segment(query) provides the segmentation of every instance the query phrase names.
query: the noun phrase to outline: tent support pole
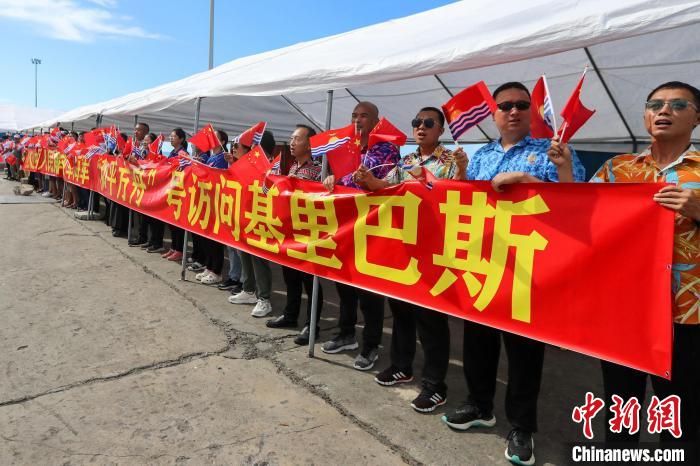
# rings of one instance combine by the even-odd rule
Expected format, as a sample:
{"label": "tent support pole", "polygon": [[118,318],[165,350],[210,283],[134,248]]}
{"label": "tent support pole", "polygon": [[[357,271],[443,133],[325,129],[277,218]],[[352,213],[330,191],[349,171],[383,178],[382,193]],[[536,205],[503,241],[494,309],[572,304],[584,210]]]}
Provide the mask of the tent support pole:
{"label": "tent support pole", "polygon": [[[182,257],[181,268],[181,273],[180,280],[185,282],[186,278],[187,254],[187,246],[189,234],[188,230],[185,229],[183,235]],[[193,131],[195,135],[198,130],[200,115],[201,101],[202,97],[198,97],[195,102],[195,117]]]}
{"label": "tent support pole", "polygon": [[594,70],[604,88],[616,111],[627,131],[632,141],[633,148],[632,152],[636,153],[638,149],[638,142],[636,137],[630,127],[619,107],[600,71],[588,47],[584,47],[584,51]]}
{"label": "tent support pole", "polygon": [[[316,336],[316,331],[318,320],[318,308],[324,304],[318,302],[318,294],[320,285],[319,281],[319,277],[315,275],[313,279],[311,302],[311,311],[309,333],[309,344],[308,357],[313,359]],[[325,124],[326,130],[330,130],[331,126],[333,95],[333,90],[328,90],[327,94],[326,119]],[[323,180],[327,176],[328,164],[325,154],[323,158],[321,177]]]}
{"label": "tent support pole", "polygon": [[361,102],[359,98],[352,92],[347,88],[344,88],[344,89],[357,103]]}
{"label": "tent support pole", "polygon": [[[454,97],[454,95],[444,83],[437,74],[434,74],[435,79],[438,81],[441,86],[450,96],[450,97]],[[481,126],[477,124],[477,127],[483,135],[487,138],[490,143],[494,140],[481,128]]]}
{"label": "tent support pole", "polygon": [[321,125],[317,122],[297,105],[292,101],[284,95],[280,96],[296,111],[301,115],[310,123],[317,129],[320,131],[324,131]]}

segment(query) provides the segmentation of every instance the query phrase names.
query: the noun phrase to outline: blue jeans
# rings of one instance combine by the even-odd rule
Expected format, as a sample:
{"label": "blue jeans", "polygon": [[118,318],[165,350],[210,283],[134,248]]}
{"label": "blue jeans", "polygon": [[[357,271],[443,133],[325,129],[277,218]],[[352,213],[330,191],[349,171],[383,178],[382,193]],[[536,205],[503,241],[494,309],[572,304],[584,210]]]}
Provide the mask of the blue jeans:
{"label": "blue jeans", "polygon": [[227,250],[229,261],[230,266],[228,275],[231,280],[237,281],[241,281],[241,272],[242,268],[241,261],[236,249],[227,245]]}

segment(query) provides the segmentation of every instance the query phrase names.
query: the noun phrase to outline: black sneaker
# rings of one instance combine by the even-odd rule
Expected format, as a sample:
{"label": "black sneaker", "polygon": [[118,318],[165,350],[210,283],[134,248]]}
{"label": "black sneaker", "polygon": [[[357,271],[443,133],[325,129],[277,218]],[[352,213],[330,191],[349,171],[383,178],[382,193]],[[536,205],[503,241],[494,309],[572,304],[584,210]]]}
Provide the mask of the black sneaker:
{"label": "black sneaker", "polygon": [[404,372],[400,370],[394,366],[391,366],[379,373],[375,378],[375,382],[381,385],[386,386],[391,386],[398,383],[408,383],[414,380],[412,374]]}
{"label": "black sneaker", "polygon": [[415,411],[422,413],[428,413],[434,411],[437,407],[445,404],[446,400],[446,394],[437,392],[431,389],[423,388],[420,394],[411,403],[411,405]]}
{"label": "black sneaker", "polygon": [[140,247],[140,248],[145,250],[151,247],[152,245],[152,243],[151,242],[147,242],[138,246]]}
{"label": "black sneaker", "polygon": [[529,466],[535,464],[534,447],[534,441],[531,433],[517,429],[513,429],[509,434],[507,447],[505,452],[505,456],[511,463],[521,465]]}
{"label": "black sneaker", "polygon": [[473,403],[466,403],[466,404],[452,412],[442,416],[442,420],[451,428],[464,431],[472,427],[493,427],[496,422],[495,416],[491,413],[482,413]]}
{"label": "black sneaker", "polygon": [[227,278],[226,280],[220,283],[217,287],[220,290],[228,290],[232,289],[236,284],[240,285],[240,282]]}
{"label": "black sneaker", "polygon": [[273,319],[271,319],[266,322],[266,326],[269,328],[297,328],[297,320],[289,318],[283,314],[283,315],[277,317]]}
{"label": "black sneaker", "polygon": [[162,246],[153,245],[148,248],[145,250],[149,253],[160,253],[165,251],[164,247]]}
{"label": "black sneaker", "polygon": [[[303,346],[309,345],[310,335],[310,330],[309,326],[305,326],[301,332],[294,338],[294,343],[298,345]],[[317,339],[320,332],[320,328],[317,327],[315,335]]]}
{"label": "black sneaker", "polygon": [[361,371],[367,371],[372,368],[379,357],[379,347],[374,347],[372,348],[367,348],[363,349],[361,353],[357,356],[353,365],[354,368]]}
{"label": "black sneaker", "polygon": [[148,243],[149,242],[145,239],[136,239],[138,240],[133,240],[128,242],[128,246],[131,247],[140,247],[143,245]]}

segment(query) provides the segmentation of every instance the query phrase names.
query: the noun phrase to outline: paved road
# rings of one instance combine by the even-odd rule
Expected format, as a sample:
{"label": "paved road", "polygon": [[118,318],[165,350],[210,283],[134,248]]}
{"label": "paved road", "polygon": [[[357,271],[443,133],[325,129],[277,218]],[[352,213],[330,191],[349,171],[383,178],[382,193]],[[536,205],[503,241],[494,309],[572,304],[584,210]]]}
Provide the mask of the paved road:
{"label": "paved road", "polygon": [[[448,381],[450,388],[446,410],[423,416],[411,411],[408,403],[420,391],[417,383],[395,388],[383,388],[372,382],[377,370],[367,374],[351,369],[355,354],[328,356],[318,350],[314,360],[292,342],[295,332],[266,329],[263,321],[250,317],[250,306],[228,305],[226,293],[179,278],[178,266],[126,245],[125,239],[113,238],[104,223],[80,221],[53,203],[12,204],[0,202],[0,229],[3,233],[0,282],[0,314],[3,318],[0,352],[0,464],[504,464],[503,451],[508,428],[502,407],[507,365],[503,357],[496,403],[497,428],[461,434],[448,430],[439,419],[443,412],[463,401],[465,390],[460,361],[460,322],[452,321],[453,349]],[[548,348],[540,407],[540,433],[536,436],[538,464],[565,464],[568,453],[565,442],[580,440],[579,428],[570,421],[572,406],[580,404],[587,389],[601,394],[598,361],[556,348]],[[337,298],[331,283],[323,281],[326,298],[321,340],[331,338],[337,319]],[[279,269],[275,267],[273,306],[277,314],[283,305],[284,288]],[[13,183],[0,180],[0,198],[11,194]],[[389,348],[391,320],[387,310],[384,346]],[[389,364],[386,347],[375,370]]]}

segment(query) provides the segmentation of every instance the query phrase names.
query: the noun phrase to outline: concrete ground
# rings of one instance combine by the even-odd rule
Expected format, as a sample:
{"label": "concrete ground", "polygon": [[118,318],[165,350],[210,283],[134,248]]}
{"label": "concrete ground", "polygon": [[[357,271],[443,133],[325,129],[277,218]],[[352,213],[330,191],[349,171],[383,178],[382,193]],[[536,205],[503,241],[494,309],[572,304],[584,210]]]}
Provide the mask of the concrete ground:
{"label": "concrete ground", "polygon": [[[389,364],[388,351],[391,335],[391,315],[387,308],[382,354],[375,368],[367,374],[351,368],[356,352],[329,356],[317,349],[315,359],[292,342],[296,331],[267,329],[264,320],[250,317],[251,306],[230,305],[226,300],[228,293],[196,283],[191,273],[184,282],[179,280],[179,265],[127,245],[125,238],[114,238],[103,222],[75,220],[72,212],[52,203],[11,200],[13,183],[0,179],[0,229],[2,236],[0,287],[0,314],[2,321],[0,351],[0,464],[402,464],[507,464],[503,454],[509,429],[503,406],[508,363],[502,353],[495,413],[499,423],[492,429],[454,433],[441,422],[440,416],[465,400],[466,390],[461,365],[461,324],[453,319],[448,403],[433,414],[417,414],[408,405],[421,389],[418,382],[385,389],[372,381],[375,374]],[[539,405],[540,432],[535,437],[538,464],[567,464],[570,453],[568,442],[582,441],[581,428],[570,420],[572,408],[583,403],[585,391],[602,394],[597,360],[548,346]],[[322,279],[325,299],[320,342],[332,338],[337,320],[338,301],[333,284]],[[277,316],[284,305],[284,287],[279,266],[273,266],[273,307]],[[420,347],[415,367],[418,381],[422,362]],[[596,419],[596,430],[602,433],[602,419]]]}

